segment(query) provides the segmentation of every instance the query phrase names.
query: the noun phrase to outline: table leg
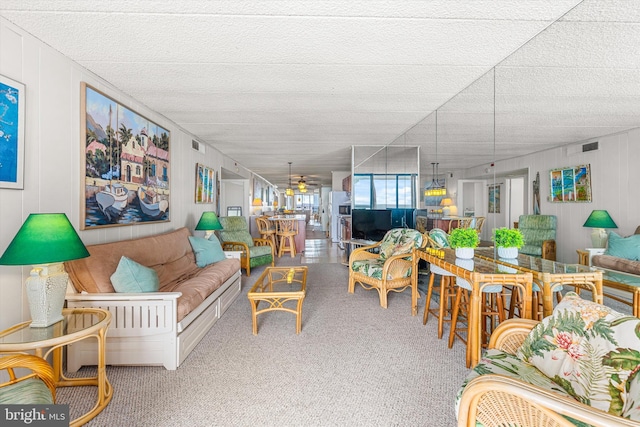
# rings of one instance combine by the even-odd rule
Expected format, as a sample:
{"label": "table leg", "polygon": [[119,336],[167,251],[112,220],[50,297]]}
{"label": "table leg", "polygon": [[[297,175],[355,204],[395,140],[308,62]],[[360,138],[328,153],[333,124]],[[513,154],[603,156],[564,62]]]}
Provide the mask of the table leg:
{"label": "table leg", "polygon": [[481,333],[480,322],[482,305],[480,288],[481,284],[476,281],[472,282],[472,288],[470,302],[468,324],[467,351],[466,364],[468,368],[472,368],[476,366],[480,359],[481,355]]}
{"label": "table leg", "polygon": [[544,280],[542,284],[543,298],[543,316],[546,317],[552,314],[553,310],[553,293],[551,289],[551,282],[548,280]]}

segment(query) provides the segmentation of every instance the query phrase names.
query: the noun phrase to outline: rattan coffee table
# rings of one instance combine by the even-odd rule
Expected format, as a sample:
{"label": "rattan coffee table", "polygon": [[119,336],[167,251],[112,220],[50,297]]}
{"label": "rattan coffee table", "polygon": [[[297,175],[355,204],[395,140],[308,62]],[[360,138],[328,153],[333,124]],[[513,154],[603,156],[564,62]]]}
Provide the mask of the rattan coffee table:
{"label": "rattan coffee table", "polygon": [[[251,304],[253,324],[253,334],[258,335],[257,315],[272,311],[285,311],[296,315],[296,334],[300,334],[302,322],[302,308],[303,302],[306,292],[306,280],[308,267],[305,266],[301,267],[267,267],[257,280],[251,289],[248,293],[248,298]],[[267,303],[264,308],[258,309],[261,302]]]}

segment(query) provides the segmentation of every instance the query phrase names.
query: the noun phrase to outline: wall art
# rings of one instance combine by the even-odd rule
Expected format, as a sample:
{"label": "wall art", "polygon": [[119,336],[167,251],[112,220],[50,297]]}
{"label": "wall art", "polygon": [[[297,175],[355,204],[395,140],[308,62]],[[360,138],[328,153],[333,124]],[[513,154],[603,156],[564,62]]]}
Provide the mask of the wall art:
{"label": "wall art", "polygon": [[488,213],[500,213],[500,184],[493,185],[488,185]]}
{"label": "wall art", "polygon": [[216,185],[216,175],[213,169],[198,163],[196,166],[196,175],[195,198],[195,203],[215,203]]}
{"label": "wall art", "polygon": [[83,82],[81,89],[81,124],[83,191],[80,228],[84,230],[103,227],[132,225],[143,223],[170,221],[170,132],[162,127]]}
{"label": "wall art", "polygon": [[24,165],[24,149],[25,139],[24,135],[25,119],[25,86],[21,83],[0,75],[0,188],[17,189],[23,189]]}
{"label": "wall art", "polygon": [[550,171],[550,184],[551,202],[592,202],[591,191],[590,165],[581,165],[579,166],[554,169]]}

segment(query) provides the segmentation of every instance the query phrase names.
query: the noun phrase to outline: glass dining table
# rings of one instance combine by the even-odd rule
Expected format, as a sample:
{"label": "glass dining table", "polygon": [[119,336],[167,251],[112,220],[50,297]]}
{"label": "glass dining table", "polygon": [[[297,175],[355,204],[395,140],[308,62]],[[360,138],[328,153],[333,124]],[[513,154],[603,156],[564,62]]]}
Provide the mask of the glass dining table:
{"label": "glass dining table", "polygon": [[531,272],[526,272],[514,269],[500,269],[504,266],[494,260],[485,259],[477,257],[472,260],[464,260],[474,262],[460,262],[453,249],[443,249],[433,253],[427,248],[415,249],[413,260],[413,271],[417,271],[419,259],[421,259],[446,271],[459,278],[467,281],[471,286],[471,291],[468,318],[468,330],[466,360],[466,366],[472,368],[480,361],[482,349],[482,331],[481,324],[482,320],[483,290],[488,287],[499,285],[512,288],[516,292],[520,293],[523,303],[522,318],[533,319],[532,306],[532,290],[533,276]]}
{"label": "glass dining table", "polygon": [[591,291],[593,301],[603,304],[603,273],[586,266],[578,264],[566,264],[520,253],[517,258],[511,259],[499,258],[493,248],[476,248],[475,253],[476,258],[493,261],[507,268],[514,268],[524,272],[532,273],[534,282],[542,293],[542,318],[551,315],[553,310],[553,293],[560,291],[564,285],[585,289]]}

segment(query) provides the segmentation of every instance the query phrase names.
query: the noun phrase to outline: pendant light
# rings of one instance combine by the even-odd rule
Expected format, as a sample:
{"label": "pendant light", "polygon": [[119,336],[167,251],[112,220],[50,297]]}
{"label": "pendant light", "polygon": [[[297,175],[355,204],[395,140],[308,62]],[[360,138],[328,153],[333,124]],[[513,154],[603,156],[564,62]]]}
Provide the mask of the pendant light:
{"label": "pendant light", "polygon": [[432,182],[430,188],[425,189],[424,195],[428,197],[438,196],[442,196],[446,195],[446,189],[444,186],[440,186],[437,179],[438,175],[438,167],[439,163],[437,162],[438,158],[438,112],[436,109],[435,116],[435,160],[437,161],[431,163],[433,171],[433,177]]}
{"label": "pendant light", "polygon": [[291,180],[291,166],[292,162],[288,162],[289,166],[289,185],[288,187],[285,191],[285,195],[288,196],[293,196],[294,194],[294,190],[292,189]]}
{"label": "pendant light", "polygon": [[299,181],[298,182],[298,188],[300,192],[305,193],[307,192],[306,182],[303,178],[303,176],[301,176]]}

